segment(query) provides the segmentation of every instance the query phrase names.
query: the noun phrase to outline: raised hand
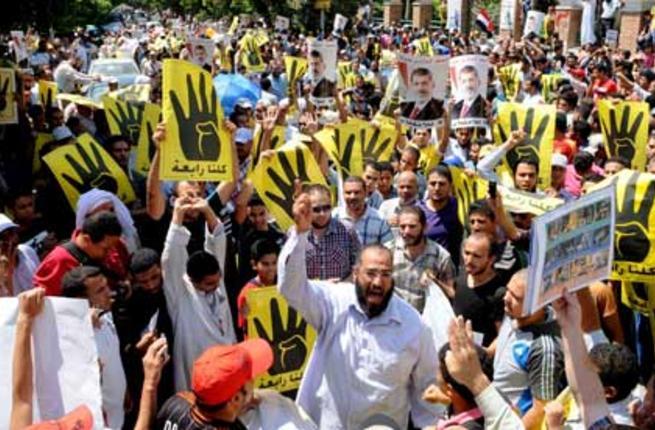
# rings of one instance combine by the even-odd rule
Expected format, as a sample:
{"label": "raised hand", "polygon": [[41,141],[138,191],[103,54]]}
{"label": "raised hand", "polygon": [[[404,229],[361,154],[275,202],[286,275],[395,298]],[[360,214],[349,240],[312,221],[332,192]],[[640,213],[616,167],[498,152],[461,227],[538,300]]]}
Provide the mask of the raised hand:
{"label": "raised hand", "polygon": [[609,156],[619,156],[631,162],[634,158],[636,151],[636,139],[638,131],[644,117],[644,113],[640,112],[634,119],[631,125],[629,123],[631,108],[629,105],[624,108],[621,123],[617,124],[616,112],[616,108],[610,108],[609,113],[609,124],[605,121],[601,121],[602,128],[608,142]]}
{"label": "raised hand", "polygon": [[173,91],[169,93],[174,112],[178,125],[180,144],[183,153],[188,160],[197,161],[215,161],[220,158],[222,143],[219,136],[219,126],[217,122],[218,100],[214,86],[211,87],[210,97],[207,96],[206,87],[207,83],[204,72],[200,77],[198,92],[194,88],[191,75],[187,75],[186,80],[187,85],[189,113],[185,115],[181,102]]}
{"label": "raised hand", "polygon": [[302,149],[298,147],[295,152],[297,162],[298,174],[296,174],[286,153],[281,151],[277,154],[284,173],[284,178],[280,176],[277,172],[270,167],[267,168],[267,174],[280,192],[281,196],[266,190],[264,194],[276,204],[285,211],[289,218],[293,218],[293,199],[295,191],[295,181],[298,180],[301,182],[310,182],[307,172],[305,159]]}
{"label": "raised hand", "polygon": [[643,262],[650,252],[649,225],[649,216],[653,207],[655,196],[655,180],[650,181],[639,204],[635,198],[636,190],[640,173],[635,171],[631,175],[626,185],[622,204],[620,210],[617,208],[615,231],[615,259],[618,260],[634,262]]}
{"label": "raised hand", "polygon": [[308,351],[307,345],[305,340],[307,328],[307,324],[305,320],[298,316],[296,310],[289,306],[288,310],[286,328],[282,321],[278,300],[273,298],[270,303],[270,307],[272,326],[272,335],[269,337],[268,333],[259,319],[255,318],[254,322],[257,333],[259,337],[266,340],[272,347],[274,354],[274,359],[273,364],[269,370],[269,374],[273,376],[282,373],[299,370],[305,361]]}
{"label": "raised hand", "polygon": [[81,194],[94,188],[101,189],[112,193],[117,194],[118,190],[118,183],[108,168],[104,161],[96,144],[93,143],[88,146],[93,154],[88,154],[82,145],[76,142],[75,147],[84,165],[81,165],[72,155],[68,154],[64,156],[72,168],[79,176],[80,180],[75,179],[66,173],[61,174],[63,178]]}

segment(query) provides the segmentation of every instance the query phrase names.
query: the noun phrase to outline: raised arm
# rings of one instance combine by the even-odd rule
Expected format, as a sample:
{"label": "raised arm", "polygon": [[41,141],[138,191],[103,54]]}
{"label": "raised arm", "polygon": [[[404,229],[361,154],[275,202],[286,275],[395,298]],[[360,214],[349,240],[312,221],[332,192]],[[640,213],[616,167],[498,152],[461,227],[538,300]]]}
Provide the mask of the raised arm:
{"label": "raised arm", "polygon": [[175,202],[172,220],[165,241],[164,249],[162,253],[162,273],[164,289],[168,307],[172,317],[177,307],[178,299],[182,294],[186,294],[186,288],[183,279],[186,272],[186,266],[188,258],[187,246],[191,236],[190,232],[183,225],[184,216],[186,212],[192,209],[193,201],[190,197],[178,197]]}
{"label": "raised arm", "polygon": [[[318,283],[307,281],[306,256],[307,238],[311,225],[311,205],[308,193],[302,193],[295,199],[293,210],[295,225],[291,228],[287,241],[281,251],[278,262],[278,290],[286,298],[290,305],[299,311],[302,316],[319,332],[330,317],[332,310],[329,293]],[[296,181],[296,190],[300,188],[300,183]]]}
{"label": "raised arm", "polygon": [[490,153],[486,155],[483,159],[478,162],[477,167],[479,175],[484,178],[489,180],[496,181],[496,177],[494,170],[496,167],[502,160],[509,151],[521,143],[525,138],[525,132],[521,130],[511,131],[509,138],[501,145]]}
{"label": "raised arm", "polygon": [[160,156],[160,146],[165,138],[165,125],[161,122],[157,127],[155,132],[151,138],[156,149],[151,164],[147,179],[146,209],[149,216],[154,220],[159,220],[163,216],[166,206],[165,196],[161,189],[159,172]]}

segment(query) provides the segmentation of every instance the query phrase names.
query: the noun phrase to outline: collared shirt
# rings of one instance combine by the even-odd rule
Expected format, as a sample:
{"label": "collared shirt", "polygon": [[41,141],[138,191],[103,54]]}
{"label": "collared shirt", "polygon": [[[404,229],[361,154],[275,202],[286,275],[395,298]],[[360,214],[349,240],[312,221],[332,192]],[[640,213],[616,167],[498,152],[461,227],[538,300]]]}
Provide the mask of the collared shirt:
{"label": "collared shirt", "polygon": [[396,296],[392,297],[386,309],[376,318],[368,318],[360,307],[353,283],[343,283],[337,288],[331,283],[307,280],[307,269],[304,256],[309,245],[307,233],[299,234],[292,228],[287,241],[281,252],[278,265],[278,288],[292,306],[316,329],[317,338],[298,393],[297,402],[322,429],[360,429],[365,420],[373,415],[383,413],[397,423],[398,428],[406,428],[410,411],[415,425],[422,427],[432,424],[444,407],[427,404],[422,398],[422,391],[434,381],[436,369],[435,347],[431,332],[414,309]]}
{"label": "collared shirt", "polygon": [[309,246],[307,250],[306,258],[307,266],[307,276],[311,279],[345,279],[350,275],[361,246],[357,234],[354,230],[347,228],[341,221],[332,218],[326,232],[322,236],[318,237],[312,232],[309,236]]}
{"label": "collared shirt", "polygon": [[394,238],[390,227],[386,221],[380,215],[377,210],[367,207],[363,215],[358,219],[353,219],[347,212],[345,207],[336,208],[333,215],[338,219],[348,228],[356,231],[361,244],[366,245],[377,243],[384,243]]}
{"label": "collared shirt", "polygon": [[371,193],[372,194],[368,196],[367,201],[368,206],[375,209],[378,209],[384,200],[384,199],[380,192],[376,190],[375,190]]}
{"label": "collared shirt", "polygon": [[434,241],[426,239],[426,246],[424,252],[413,260],[409,258],[405,250],[404,241],[400,237],[386,245],[393,253],[393,276],[396,292],[419,312],[423,312],[426,296],[426,290],[420,282],[424,273],[429,271],[433,273],[439,281],[452,282],[455,276],[455,268],[448,251]]}

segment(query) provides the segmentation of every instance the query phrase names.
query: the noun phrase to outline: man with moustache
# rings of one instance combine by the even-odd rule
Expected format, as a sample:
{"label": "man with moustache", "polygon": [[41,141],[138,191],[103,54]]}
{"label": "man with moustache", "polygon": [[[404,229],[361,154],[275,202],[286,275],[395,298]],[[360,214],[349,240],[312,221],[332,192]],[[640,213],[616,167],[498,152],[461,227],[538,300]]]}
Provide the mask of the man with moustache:
{"label": "man with moustache", "polygon": [[278,288],[292,306],[316,329],[317,335],[315,346],[301,383],[297,399],[299,404],[322,429],[362,428],[375,416],[385,415],[386,422],[392,421],[396,428],[407,428],[410,411],[414,425],[424,427],[434,422],[439,411],[434,409],[422,399],[422,393],[434,379],[436,373],[435,347],[430,331],[413,308],[394,294],[392,252],[378,244],[367,245],[362,251],[353,269],[353,283],[342,283],[339,288],[323,281],[308,281],[305,255],[309,246],[308,237],[311,233],[313,204],[309,193],[299,193],[295,200],[293,210],[295,226],[290,229],[289,237],[280,255],[278,268],[279,278]]}
{"label": "man with moustache", "polygon": [[459,94],[462,98],[454,104],[452,114],[452,119],[458,119],[484,117],[485,102],[480,92],[480,87],[481,81],[476,68],[472,65],[468,65],[459,70],[458,83],[458,90]]}
{"label": "man with moustache", "polygon": [[407,206],[402,208],[399,214],[399,237],[387,245],[393,251],[393,278],[397,293],[418,311],[422,313],[425,306],[426,296],[426,289],[425,280],[431,279],[445,290],[452,290],[455,276],[455,268],[449,252],[439,244],[426,238],[426,216],[419,206]]}

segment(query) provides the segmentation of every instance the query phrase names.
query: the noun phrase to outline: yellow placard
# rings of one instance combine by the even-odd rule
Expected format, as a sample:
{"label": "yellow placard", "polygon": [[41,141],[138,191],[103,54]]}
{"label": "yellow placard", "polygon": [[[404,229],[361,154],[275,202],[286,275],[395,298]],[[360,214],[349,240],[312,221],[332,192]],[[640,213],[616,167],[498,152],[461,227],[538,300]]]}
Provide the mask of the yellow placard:
{"label": "yellow placard", "polygon": [[562,78],[562,74],[545,74],[541,76],[541,94],[545,103],[551,103],[557,95],[557,89],[560,82]]}
{"label": "yellow placard", "polygon": [[14,69],[10,68],[0,68],[0,124],[18,124],[18,111],[16,99],[16,78]]}
{"label": "yellow placard", "polygon": [[363,166],[362,141],[365,133],[365,129],[362,125],[363,121],[355,119],[349,119],[348,122],[339,124],[331,128],[326,128],[315,134],[315,138],[321,145],[328,155],[338,168],[343,180],[350,176],[361,176],[363,172]]}
{"label": "yellow placard", "polygon": [[468,214],[471,203],[487,197],[488,189],[488,181],[481,178],[476,175],[469,176],[463,169],[451,166],[450,168],[452,179],[453,193],[457,200],[458,218],[460,222],[464,227],[468,222]]}
{"label": "yellow placard", "polygon": [[544,189],[550,187],[551,171],[551,159],[553,151],[553,142],[555,127],[556,108],[552,105],[541,105],[533,107],[527,107],[517,103],[501,103],[498,112],[498,120],[495,132],[496,143],[499,145],[506,141],[512,131],[523,130],[527,133],[523,143],[509,151],[506,156],[507,164],[513,172],[518,161],[523,158],[532,158],[538,162],[539,168],[538,187]]}
{"label": "yellow placard", "polygon": [[293,141],[279,147],[270,158],[262,158],[253,172],[251,179],[257,192],[281,228],[285,231],[294,224],[292,211],[294,190],[294,183],[296,179],[305,184],[327,184],[315,159],[308,147],[300,141]]}
{"label": "yellow placard", "polygon": [[600,100],[598,104],[599,120],[601,127],[606,153],[610,156],[620,156],[630,163],[632,169],[644,172],[646,165],[646,147],[648,139],[648,132],[650,117],[649,105],[644,102],[620,102],[615,104],[607,100]]}
{"label": "yellow placard", "polygon": [[161,109],[158,105],[151,103],[146,103],[143,108],[143,113],[136,153],[136,170],[146,176],[150,168],[151,162],[155,152],[155,148],[152,139],[153,133],[160,119],[161,113]]}
{"label": "yellow placard", "polygon": [[422,56],[433,56],[434,54],[433,48],[429,38],[427,36],[416,41],[417,55]]}
{"label": "yellow placard", "polygon": [[251,152],[251,161],[248,170],[248,175],[251,175],[258,163],[262,152],[266,150],[273,150],[278,148],[285,143],[286,126],[275,126],[272,133],[268,147],[264,147],[263,143],[263,131],[262,127],[258,125],[255,130],[253,138],[253,144]]}
{"label": "yellow placard", "polygon": [[193,180],[219,181],[232,179],[232,164],[231,135],[223,126],[223,115],[215,88],[212,84],[211,74],[191,63],[180,60],[165,60],[163,67],[163,98],[162,109],[163,121],[167,124],[166,138],[161,147],[160,177],[164,180]]}
{"label": "yellow placard", "polygon": [[272,346],[274,358],[273,364],[267,373],[257,378],[255,383],[258,388],[267,388],[274,389],[279,392],[287,392],[298,388],[311,353],[316,337],[316,331],[302,317],[296,310],[289,306],[285,298],[277,291],[276,287],[262,287],[248,291],[246,299],[248,311],[247,322],[248,338],[263,338]]}
{"label": "yellow placard", "polygon": [[250,34],[245,34],[238,43],[241,49],[241,64],[244,65],[248,73],[260,73],[265,71],[266,66],[262,59],[258,43],[254,35]]}
{"label": "yellow placard", "polygon": [[373,126],[365,122],[365,131],[362,150],[362,159],[365,160],[369,159],[380,162],[385,162],[390,160],[399,134],[394,125],[382,124],[377,127]]}
{"label": "yellow placard", "polygon": [[133,144],[137,143],[139,138],[139,134],[142,122],[143,112],[143,106],[118,100],[108,96],[103,96],[102,100],[110,133],[113,135],[121,135],[129,138]]}
{"label": "yellow placard", "polygon": [[57,94],[57,99],[63,101],[96,109],[104,109],[102,104],[91,99],[77,94],[63,93]]}
{"label": "yellow placard", "polygon": [[74,211],[80,195],[94,188],[105,190],[116,194],[123,202],[128,203],[134,201],[136,197],[132,186],[127,175],[110,155],[88,134],[78,136],[76,144],[69,144],[56,149],[45,156],[43,160],[53,173],[62,189],[69,203]]}
{"label": "yellow placard", "polygon": [[228,35],[234,35],[237,30],[239,26],[239,18],[238,16],[234,16],[228,30]]}
{"label": "yellow placard", "polygon": [[498,75],[506,100],[513,101],[518,94],[520,87],[520,80],[521,64],[517,63],[498,68]]}
{"label": "yellow placard", "polygon": [[45,109],[49,107],[53,107],[57,105],[56,101],[56,97],[58,93],[57,83],[51,81],[39,80],[38,82],[39,98],[39,102],[41,106]]}
{"label": "yellow placard", "polygon": [[353,70],[352,66],[352,62],[348,61],[339,61],[337,67],[337,87],[343,89],[347,88],[351,88],[355,86],[356,76]]}

